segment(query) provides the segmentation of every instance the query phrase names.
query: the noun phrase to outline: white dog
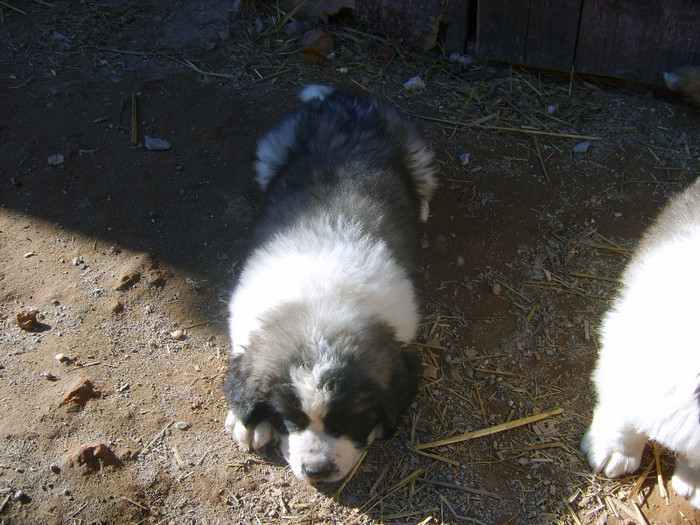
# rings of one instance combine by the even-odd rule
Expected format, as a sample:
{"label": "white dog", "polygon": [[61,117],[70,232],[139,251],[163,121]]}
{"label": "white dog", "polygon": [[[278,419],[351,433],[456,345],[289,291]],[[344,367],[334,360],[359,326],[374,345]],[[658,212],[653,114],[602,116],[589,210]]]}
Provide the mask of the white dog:
{"label": "white dog", "polygon": [[698,398],[700,390],[700,178],[673,199],[642,238],[632,259],[622,276],[622,289],[603,323],[600,355],[593,379],[599,396],[592,423],[582,442],[582,447],[593,469],[613,478],[634,471],[639,467],[647,437],[673,450],[678,456],[672,483],[674,490],[700,509],[700,406]]}
{"label": "white dog", "polygon": [[258,146],[257,181],[265,193],[265,201],[254,231],[255,248],[247,260],[230,301],[230,333],[234,349],[224,387],[230,409],[225,426],[243,446],[257,449],[279,437],[282,452],[297,477],[314,482],[335,482],[346,476],[375,438],[390,437],[415,394],[420,363],[416,355],[404,347],[414,337],[421,317],[414,282],[417,267],[419,224],[428,218],[428,202],[436,185],[434,154],[414,126],[391,107],[365,95],[353,95],[322,86],[311,86],[300,93],[304,104],[264,137]]}

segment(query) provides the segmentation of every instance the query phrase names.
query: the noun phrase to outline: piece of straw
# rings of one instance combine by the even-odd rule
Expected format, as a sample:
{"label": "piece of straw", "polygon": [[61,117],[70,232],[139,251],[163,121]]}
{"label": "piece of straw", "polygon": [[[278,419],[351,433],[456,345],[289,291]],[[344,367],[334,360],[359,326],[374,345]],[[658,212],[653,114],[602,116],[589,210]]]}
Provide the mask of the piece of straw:
{"label": "piece of straw", "polygon": [[490,435],[515,428],[533,423],[563,413],[563,409],[559,408],[551,411],[515,420],[502,424],[470,432],[432,442],[421,444],[414,446],[414,450],[421,450],[470,440]]}

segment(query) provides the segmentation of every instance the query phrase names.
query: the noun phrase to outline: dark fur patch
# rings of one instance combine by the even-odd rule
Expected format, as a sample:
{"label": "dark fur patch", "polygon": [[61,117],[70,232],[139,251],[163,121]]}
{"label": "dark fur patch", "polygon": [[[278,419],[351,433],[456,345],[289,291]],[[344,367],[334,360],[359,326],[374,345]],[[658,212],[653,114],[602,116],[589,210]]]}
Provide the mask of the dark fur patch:
{"label": "dark fur patch", "polygon": [[263,210],[256,228],[256,243],[262,243],[281,230],[303,223],[304,227],[312,230],[325,218],[356,222],[362,225],[367,234],[386,243],[401,266],[411,275],[415,273],[418,259],[419,205],[415,182],[409,171],[410,156],[406,149],[407,141],[415,139],[419,134],[412,123],[404,119],[393,109],[373,98],[336,91],[324,100],[313,100],[305,104],[297,111],[296,140],[288,150],[286,163],[271,180],[267,188]]}
{"label": "dark fur patch", "polygon": [[266,419],[282,434],[304,429],[310,421],[303,411],[291,378],[292,372],[301,366],[310,370],[321,360],[337,364],[326,370],[320,382],[331,394],[328,412],[324,420],[324,426],[328,434],[348,437],[360,446],[365,446],[370,433],[377,425],[381,425],[384,437],[392,437],[402,416],[416,393],[420,362],[415,354],[403,348],[393,337],[393,331],[384,323],[375,319],[365,319],[356,327],[326,327],[325,346],[321,349],[314,346],[308,334],[318,328],[312,315],[303,304],[288,304],[268,312],[261,330],[256,332],[246,353],[232,357],[223,387],[231,409],[246,426],[254,426]]}

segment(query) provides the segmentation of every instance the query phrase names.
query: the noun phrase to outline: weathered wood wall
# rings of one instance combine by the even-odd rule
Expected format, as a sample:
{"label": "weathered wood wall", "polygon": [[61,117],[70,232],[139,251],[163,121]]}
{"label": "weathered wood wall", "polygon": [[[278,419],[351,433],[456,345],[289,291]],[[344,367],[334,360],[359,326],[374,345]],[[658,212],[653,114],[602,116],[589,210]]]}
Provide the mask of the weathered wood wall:
{"label": "weathered wood wall", "polygon": [[603,75],[657,84],[663,84],[663,72],[685,64],[700,65],[700,0],[479,0],[476,42],[475,52],[479,58],[565,71]]}

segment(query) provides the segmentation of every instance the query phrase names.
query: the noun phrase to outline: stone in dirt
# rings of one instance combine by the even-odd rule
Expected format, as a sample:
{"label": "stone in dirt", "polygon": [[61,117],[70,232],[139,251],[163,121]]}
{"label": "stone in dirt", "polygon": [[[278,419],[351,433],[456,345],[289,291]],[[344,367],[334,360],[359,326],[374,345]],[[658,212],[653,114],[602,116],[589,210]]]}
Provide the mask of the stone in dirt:
{"label": "stone in dirt", "polygon": [[115,289],[119,291],[124,291],[129,289],[141,280],[141,274],[138,272],[128,272],[121,276],[119,283]]}
{"label": "stone in dirt", "polygon": [[37,328],[39,324],[37,318],[38,311],[31,309],[23,310],[18,313],[16,317],[19,327],[24,330],[33,330]]}
{"label": "stone in dirt", "polygon": [[85,405],[89,399],[101,397],[101,392],[95,389],[91,381],[82,376],[77,378],[75,382],[70,386],[64,395],[60,403],[60,406],[67,405],[75,407],[81,407]]}
{"label": "stone in dirt", "polygon": [[101,443],[87,445],[83,445],[67,452],[63,455],[61,463],[61,468],[84,468],[83,474],[87,474],[98,471],[109,466],[120,467],[124,464],[119,457],[106,445]]}

